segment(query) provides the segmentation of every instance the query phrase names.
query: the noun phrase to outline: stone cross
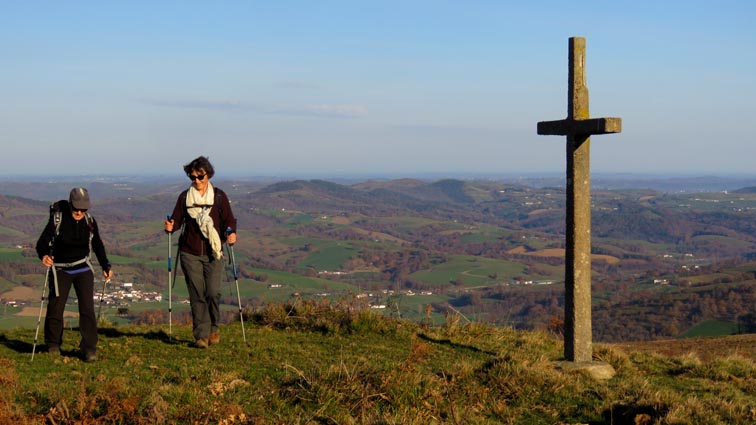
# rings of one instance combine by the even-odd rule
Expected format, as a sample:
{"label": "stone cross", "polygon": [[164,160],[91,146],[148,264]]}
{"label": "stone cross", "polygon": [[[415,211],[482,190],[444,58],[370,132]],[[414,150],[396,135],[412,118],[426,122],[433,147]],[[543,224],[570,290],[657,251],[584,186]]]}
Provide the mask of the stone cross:
{"label": "stone cross", "polygon": [[585,38],[572,36],[569,40],[569,61],[568,114],[566,119],[555,121],[545,121],[537,123],[537,134],[542,135],[567,135],[566,207],[565,330],[564,354],[567,361],[576,362],[592,362],[591,285],[591,250],[590,147],[590,136],[596,134],[621,133],[621,118],[589,118],[589,99],[585,76]]}

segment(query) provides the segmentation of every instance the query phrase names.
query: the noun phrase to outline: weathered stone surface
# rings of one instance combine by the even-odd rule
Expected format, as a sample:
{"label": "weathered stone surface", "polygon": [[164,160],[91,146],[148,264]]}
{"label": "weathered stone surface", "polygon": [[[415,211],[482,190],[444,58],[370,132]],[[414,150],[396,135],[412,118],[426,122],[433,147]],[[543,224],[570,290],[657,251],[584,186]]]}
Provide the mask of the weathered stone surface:
{"label": "weathered stone surface", "polygon": [[613,378],[616,374],[614,369],[609,363],[595,361],[583,362],[576,362],[566,361],[557,363],[557,369],[566,372],[577,372],[575,371],[583,372],[595,380],[604,381]]}
{"label": "weathered stone surface", "polygon": [[585,38],[573,37],[569,39],[569,70],[568,115],[564,120],[539,122],[537,126],[538,135],[567,135],[566,216],[565,316],[565,357],[568,361],[579,362],[590,362],[592,358],[591,288],[591,257],[590,224],[591,218],[590,203],[590,135],[621,132],[621,118],[589,118],[589,98],[585,75]]}
{"label": "weathered stone surface", "polygon": [[537,123],[537,131],[539,135],[568,135],[572,133],[577,134],[590,134],[592,135],[617,133],[621,132],[622,123],[621,118],[598,118],[594,119],[577,120],[569,121],[565,120],[549,121],[545,121]]}

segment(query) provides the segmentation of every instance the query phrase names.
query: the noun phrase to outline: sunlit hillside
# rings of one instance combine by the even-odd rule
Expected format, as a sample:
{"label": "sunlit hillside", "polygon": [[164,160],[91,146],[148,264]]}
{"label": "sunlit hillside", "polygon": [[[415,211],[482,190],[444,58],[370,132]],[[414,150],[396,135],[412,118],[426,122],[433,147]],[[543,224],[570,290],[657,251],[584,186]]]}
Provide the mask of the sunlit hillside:
{"label": "sunlit hillside", "polygon": [[[594,348],[594,360],[610,364],[617,374],[609,380],[597,380],[562,363],[562,344],[555,335],[466,322],[461,316],[449,315],[440,326],[387,318],[357,304],[330,305],[319,302],[270,306],[247,318],[244,335],[238,321],[221,328],[221,343],[202,350],[192,347],[190,326],[174,325],[171,335],[165,326],[118,326],[102,323],[97,362],[85,363],[79,359],[77,330],[66,330],[60,357],[38,351],[32,362],[33,330],[16,330],[0,332],[0,423],[27,424],[62,423],[144,424],[191,423],[247,424],[315,423],[426,424],[432,423],[477,424],[744,424],[756,421],[756,368],[752,336],[723,350],[730,338],[701,341],[695,347],[661,355],[653,346],[597,344]],[[674,343],[656,347],[670,350]]]}

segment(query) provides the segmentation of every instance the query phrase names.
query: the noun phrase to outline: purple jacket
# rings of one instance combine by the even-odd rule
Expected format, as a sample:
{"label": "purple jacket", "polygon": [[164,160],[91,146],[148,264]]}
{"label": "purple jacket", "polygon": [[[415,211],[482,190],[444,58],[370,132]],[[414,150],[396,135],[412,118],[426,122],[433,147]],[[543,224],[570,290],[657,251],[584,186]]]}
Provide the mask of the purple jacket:
{"label": "purple jacket", "polygon": [[[171,217],[174,221],[173,233],[182,228],[183,228],[179,241],[179,250],[193,255],[202,256],[206,255],[211,256],[212,251],[209,240],[203,236],[197,222],[188,215],[186,203],[187,189],[179,195]],[[233,214],[228,198],[225,192],[213,186],[215,196],[214,203],[209,214],[213,220],[215,229],[219,234],[222,242],[225,242],[227,235],[226,229],[231,228],[231,233],[235,233],[237,228],[237,221]]]}

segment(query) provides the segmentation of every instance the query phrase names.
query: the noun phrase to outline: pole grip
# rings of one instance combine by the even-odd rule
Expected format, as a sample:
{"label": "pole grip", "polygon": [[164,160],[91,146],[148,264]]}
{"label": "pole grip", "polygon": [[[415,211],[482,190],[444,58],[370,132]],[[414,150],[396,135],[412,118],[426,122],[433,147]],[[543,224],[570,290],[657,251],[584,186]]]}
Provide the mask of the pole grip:
{"label": "pole grip", "polygon": [[[172,270],[172,258],[170,244],[170,233],[169,236],[169,246],[168,265],[168,271],[171,272]],[[171,220],[172,216],[171,214],[168,214],[166,217],[167,220]]]}
{"label": "pole grip", "polygon": [[[234,252],[233,247],[233,245],[232,245],[227,242],[227,245],[229,249],[231,257],[232,269],[235,280],[238,280],[238,273],[236,265]],[[226,229],[226,233],[227,235],[231,233],[233,231],[231,227],[227,227]]]}

